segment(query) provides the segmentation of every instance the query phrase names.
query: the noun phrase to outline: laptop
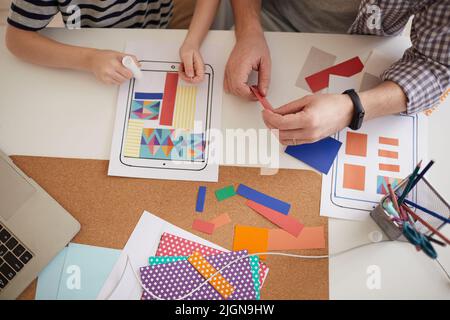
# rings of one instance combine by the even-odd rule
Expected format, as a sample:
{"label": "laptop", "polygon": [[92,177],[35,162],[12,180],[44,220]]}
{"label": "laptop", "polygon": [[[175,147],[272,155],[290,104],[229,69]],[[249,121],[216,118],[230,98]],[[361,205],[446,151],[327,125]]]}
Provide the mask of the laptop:
{"label": "laptop", "polygon": [[10,158],[0,151],[0,299],[14,299],[36,278],[38,274],[66,245],[80,230],[80,224],[61,206],[53,199],[38,185],[32,179],[28,177],[14,164]]}

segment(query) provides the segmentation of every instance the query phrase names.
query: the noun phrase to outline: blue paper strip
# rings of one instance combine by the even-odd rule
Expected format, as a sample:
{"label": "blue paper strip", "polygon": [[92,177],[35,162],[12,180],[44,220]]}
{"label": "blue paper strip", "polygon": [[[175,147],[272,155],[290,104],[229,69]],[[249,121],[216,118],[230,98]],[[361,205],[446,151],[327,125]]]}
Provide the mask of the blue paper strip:
{"label": "blue paper strip", "polygon": [[314,168],[323,173],[328,174],[332,164],[337,155],[342,143],[334,138],[328,137],[314,143],[309,144],[305,144],[293,146],[288,146],[284,152],[307,164]]}
{"label": "blue paper strip", "polygon": [[149,93],[135,92],[135,99],[144,100],[160,100],[163,98],[163,94],[161,93]]}
{"label": "blue paper strip", "polygon": [[240,184],[238,187],[236,192],[243,197],[253,201],[277,211],[286,215],[289,213],[290,208],[290,204],[262,193],[244,185]]}
{"label": "blue paper strip", "polygon": [[206,193],[206,187],[204,186],[200,186],[198,191],[196,207],[196,211],[199,212],[203,212],[204,208],[205,199]]}

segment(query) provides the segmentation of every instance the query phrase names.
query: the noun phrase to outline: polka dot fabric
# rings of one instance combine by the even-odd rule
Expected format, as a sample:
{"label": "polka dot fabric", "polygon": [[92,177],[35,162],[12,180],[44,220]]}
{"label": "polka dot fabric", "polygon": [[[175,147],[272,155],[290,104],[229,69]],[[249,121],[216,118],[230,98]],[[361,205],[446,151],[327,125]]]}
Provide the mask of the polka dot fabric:
{"label": "polka dot fabric", "polygon": [[187,259],[197,271],[202,275],[205,280],[208,279],[210,280],[208,281],[211,285],[224,299],[228,299],[230,295],[234,292],[234,288],[229,283],[220,273],[217,273],[217,270],[211,265],[208,262],[198,251],[196,251]]}
{"label": "polka dot fabric", "polygon": [[[180,299],[188,293],[192,291],[206,280],[202,276],[187,260],[184,260],[171,263],[147,266],[140,269],[141,273],[141,280],[148,291],[161,298],[166,299]],[[257,296],[254,285],[249,258],[246,258],[221,271],[222,276],[235,288],[234,292],[230,295],[229,300],[255,300]],[[247,254],[246,250],[207,256],[205,258],[214,268],[218,270],[234,260]],[[223,300],[223,298],[210,284],[206,284],[186,298],[189,300]],[[147,300],[155,299],[144,290],[142,299]]]}
{"label": "polka dot fabric", "polygon": [[[223,251],[206,246],[193,241],[188,240],[168,233],[163,233],[157,250],[155,256],[190,256],[194,251],[198,251],[204,256],[215,255],[223,253]],[[263,263],[259,262],[259,278],[260,288],[262,288],[266,277],[270,269]]]}

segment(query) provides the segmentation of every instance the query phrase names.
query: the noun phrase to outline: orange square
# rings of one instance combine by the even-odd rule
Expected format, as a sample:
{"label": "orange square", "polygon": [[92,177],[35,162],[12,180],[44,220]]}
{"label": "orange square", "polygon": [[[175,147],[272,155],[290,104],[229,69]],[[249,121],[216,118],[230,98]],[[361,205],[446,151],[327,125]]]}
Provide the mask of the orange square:
{"label": "orange square", "polygon": [[344,164],[344,168],[343,187],[347,189],[351,189],[355,190],[364,191],[365,189],[365,168],[364,166],[348,164]]}
{"label": "orange square", "polygon": [[367,134],[364,134],[352,132],[347,131],[346,142],[346,151],[345,151],[347,155],[352,155],[366,157],[367,155],[367,141],[368,139]]}
{"label": "orange square", "polygon": [[[269,229],[247,226],[240,225],[236,225],[235,230],[233,245],[233,251],[246,250],[251,254],[254,253],[267,252],[268,244],[269,233]],[[261,259],[265,259],[267,256],[260,256]]]}

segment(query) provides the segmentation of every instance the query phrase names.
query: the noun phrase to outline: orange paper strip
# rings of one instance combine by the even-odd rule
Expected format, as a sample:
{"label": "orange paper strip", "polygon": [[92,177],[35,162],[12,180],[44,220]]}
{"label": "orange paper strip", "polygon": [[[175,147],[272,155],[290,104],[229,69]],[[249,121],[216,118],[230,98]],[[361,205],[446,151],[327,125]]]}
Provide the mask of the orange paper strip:
{"label": "orange paper strip", "polygon": [[398,159],[398,153],[399,152],[386,150],[380,149],[378,151],[378,156],[383,157],[391,158],[396,159]]}
{"label": "orange paper strip", "polygon": [[213,223],[199,219],[195,219],[193,223],[192,228],[193,229],[204,233],[211,234],[214,232],[215,226]]}
{"label": "orange paper strip", "polygon": [[253,201],[249,200],[245,204],[269,220],[276,225],[287,231],[287,232],[291,234],[295,237],[297,237],[303,229],[304,225],[294,218],[288,215],[285,215],[277,211],[271,209]]}
{"label": "orange paper strip", "polygon": [[[208,279],[218,271],[197,251],[195,251],[189,256],[188,260],[197,271],[206,279]],[[234,292],[234,287],[219,273],[218,273],[208,281],[213,287],[224,299],[228,299],[230,295]]]}
{"label": "orange paper strip", "polygon": [[231,220],[228,214],[226,213],[224,213],[211,220],[209,220],[209,222],[214,224],[215,228],[216,229],[231,222]]}
{"label": "orange paper strip", "polygon": [[307,249],[320,249],[326,247],[325,239],[324,226],[319,226],[317,227],[304,227],[302,231],[298,237],[294,237],[288,233],[281,229],[273,229],[269,231],[268,249],[269,251],[276,250],[284,250]]}
{"label": "orange paper strip", "polygon": [[396,172],[400,172],[400,167],[399,165],[385,164],[381,163],[380,165],[379,163],[379,170],[386,171]]}
{"label": "orange paper strip", "polygon": [[395,138],[381,137],[379,137],[379,143],[381,144],[385,144],[394,146],[398,146],[399,144],[399,140]]}
{"label": "orange paper strip", "polygon": [[[250,254],[255,253],[263,252],[267,252],[268,245],[269,229],[264,228],[260,228],[248,226],[236,225],[235,230],[233,245],[233,251],[247,250]],[[263,255],[259,258],[264,259],[267,257]]]}

